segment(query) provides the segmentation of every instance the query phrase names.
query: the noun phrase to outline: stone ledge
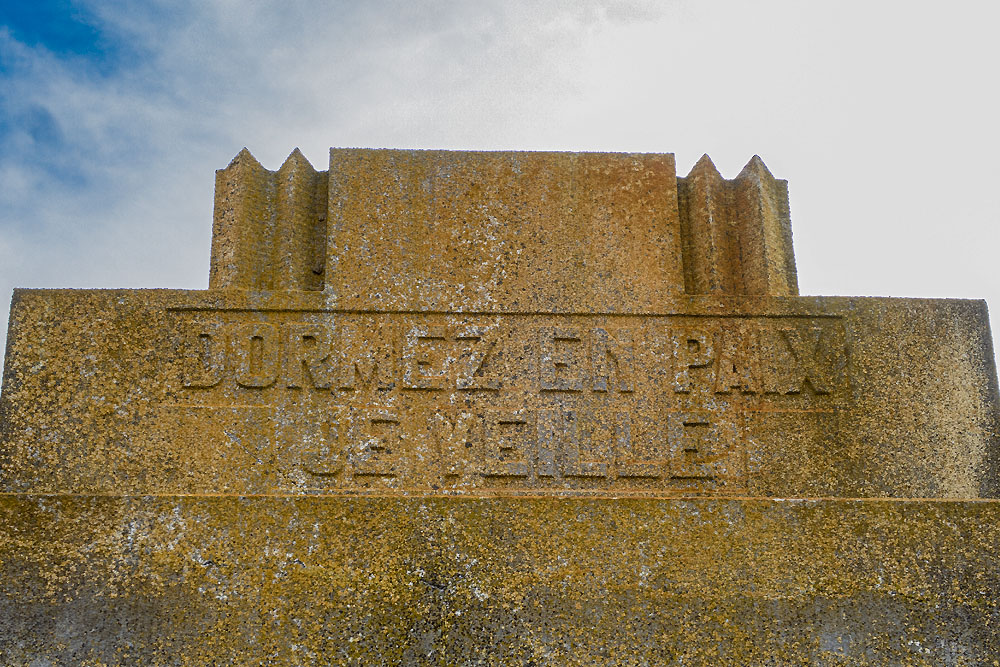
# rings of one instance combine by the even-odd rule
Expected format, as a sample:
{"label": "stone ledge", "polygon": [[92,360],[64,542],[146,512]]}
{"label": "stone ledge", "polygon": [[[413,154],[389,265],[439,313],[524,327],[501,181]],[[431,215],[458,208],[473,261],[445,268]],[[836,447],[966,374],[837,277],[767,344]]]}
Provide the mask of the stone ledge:
{"label": "stone ledge", "polygon": [[7,664],[43,659],[59,664],[297,664],[301,663],[360,664],[753,664],[989,664],[1000,651],[1000,561],[1000,501],[707,499],[662,500],[261,497],[129,497],[0,495],[0,655]]}

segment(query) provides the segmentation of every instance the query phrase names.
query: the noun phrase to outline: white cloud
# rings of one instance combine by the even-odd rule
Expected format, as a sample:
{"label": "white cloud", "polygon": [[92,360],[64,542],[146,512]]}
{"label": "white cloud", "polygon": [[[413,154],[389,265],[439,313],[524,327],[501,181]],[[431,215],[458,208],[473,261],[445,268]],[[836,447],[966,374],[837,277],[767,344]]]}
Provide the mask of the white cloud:
{"label": "white cloud", "polygon": [[804,293],[986,297],[1000,309],[1000,272],[993,270],[1000,218],[997,116],[1000,104],[993,80],[1000,47],[990,34],[1000,11],[987,3],[956,2],[945,11],[930,3],[676,2],[378,2],[354,3],[199,1],[183,5],[90,0],[104,34],[126,46],[121,66],[102,71],[17,42],[9,32],[0,32],[0,48],[8,65],[0,75],[0,113],[7,127],[0,162],[0,290],[7,295],[13,286],[123,286],[205,287],[207,280],[214,169],[223,167],[244,144],[272,169],[297,145],[321,169],[330,145],[453,148],[674,151],[682,173],[708,151],[726,176],[733,176],[753,153],[760,153],[776,175],[789,179],[800,281]]}

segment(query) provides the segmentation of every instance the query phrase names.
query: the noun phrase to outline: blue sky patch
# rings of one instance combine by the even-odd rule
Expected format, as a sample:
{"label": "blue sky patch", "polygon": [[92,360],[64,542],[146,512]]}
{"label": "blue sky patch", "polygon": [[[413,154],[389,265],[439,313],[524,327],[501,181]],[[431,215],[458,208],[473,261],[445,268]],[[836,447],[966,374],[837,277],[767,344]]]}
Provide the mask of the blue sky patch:
{"label": "blue sky patch", "polygon": [[69,0],[0,1],[0,24],[6,27],[15,39],[30,47],[45,49],[58,57],[83,62],[103,75],[107,75],[138,56],[138,52],[124,41],[104,29],[97,17],[80,5]]}

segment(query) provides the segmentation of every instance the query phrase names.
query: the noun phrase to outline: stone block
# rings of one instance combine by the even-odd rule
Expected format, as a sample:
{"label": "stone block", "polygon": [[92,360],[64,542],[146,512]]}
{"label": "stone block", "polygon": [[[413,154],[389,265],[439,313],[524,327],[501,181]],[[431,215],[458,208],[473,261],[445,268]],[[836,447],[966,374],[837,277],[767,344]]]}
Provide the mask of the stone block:
{"label": "stone block", "polygon": [[355,498],[324,496],[234,496],[5,495],[0,501],[0,516],[9,529],[0,551],[5,570],[0,581],[0,648],[6,664],[111,664],[115,665],[304,664],[853,665],[990,665],[1000,646],[996,544],[1000,541],[1000,505],[997,501],[560,498]]}
{"label": "stone block", "polygon": [[610,314],[458,313],[341,309],[323,292],[257,294],[235,291],[18,290],[14,299],[2,409],[2,489],[15,492],[166,493],[534,494],[743,495],[773,497],[997,497],[997,400],[985,305],[976,301],[857,298],[763,297],[733,303],[705,296],[674,299],[660,312],[619,312]]}

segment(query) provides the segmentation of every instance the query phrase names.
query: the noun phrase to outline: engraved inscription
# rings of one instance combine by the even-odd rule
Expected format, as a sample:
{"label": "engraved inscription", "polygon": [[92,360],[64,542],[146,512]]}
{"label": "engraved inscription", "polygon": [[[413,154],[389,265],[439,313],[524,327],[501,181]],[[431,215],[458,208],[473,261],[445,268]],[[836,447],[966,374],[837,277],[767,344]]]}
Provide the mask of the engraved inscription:
{"label": "engraved inscription", "polygon": [[[479,471],[486,477],[529,477],[530,468],[527,456],[534,448],[530,445],[535,439],[536,424],[533,414],[526,410],[491,410],[486,413],[485,425],[484,460]],[[545,467],[545,472],[549,472],[549,468]]]}
{"label": "engraved inscription", "polygon": [[583,350],[582,335],[578,328],[543,327],[538,330],[539,352],[539,382],[541,391],[583,391],[582,365],[581,361]]}
{"label": "engraved inscription", "polygon": [[400,427],[400,417],[394,410],[383,408],[363,408],[355,412],[353,423],[355,430],[351,455],[354,476],[370,476],[391,477],[397,474],[396,458],[400,453],[404,437]]}
{"label": "engraved inscription", "polygon": [[342,473],[345,463],[345,451],[349,443],[348,435],[350,427],[349,409],[343,406],[331,406],[323,417],[318,420],[318,431],[313,434],[314,441],[308,442],[302,457],[302,467],[308,473],[317,477],[332,477]]}
{"label": "engraved inscription", "polygon": [[838,411],[849,399],[845,331],[837,318],[694,318],[659,316],[462,315],[299,313],[278,311],[265,316],[206,312],[178,315],[176,401],[193,406],[257,405],[271,414],[278,489],[329,492],[439,491],[444,493],[541,491],[567,493],[736,493],[746,483],[748,432],[754,413],[785,414],[792,422]]}
{"label": "engraved inscription", "polygon": [[818,327],[788,327],[780,330],[782,337],[794,361],[795,370],[791,375],[792,382],[786,393],[800,393],[805,382],[809,384],[816,394],[829,394],[832,386],[832,370],[828,355],[823,348],[824,329]]}
{"label": "engraved inscription", "polygon": [[276,381],[279,367],[279,349],[277,329],[273,326],[265,323],[247,323],[236,328],[232,337],[233,357],[235,369],[235,377],[238,385],[249,388],[260,388],[269,387]]}
{"label": "engraved inscription", "polygon": [[712,464],[718,444],[725,441],[720,432],[718,419],[707,412],[672,412],[667,415],[668,440],[671,445],[671,474],[674,478],[685,479],[712,479],[715,475]]}
{"label": "engraved inscription", "polygon": [[498,377],[483,373],[484,365],[491,356],[496,342],[495,338],[491,337],[489,329],[485,327],[469,326],[457,331],[455,338],[461,345],[457,362],[458,369],[456,373],[456,389],[469,391],[482,390],[495,391],[500,389],[500,381]]}
{"label": "engraved inscription", "polygon": [[338,328],[338,352],[340,367],[338,389],[344,390],[391,389],[395,383],[395,352],[396,344],[395,337],[391,335],[387,336],[379,329],[372,327],[364,332],[354,325],[348,324]]}
{"label": "engraved inscription", "polygon": [[311,387],[321,389],[327,389],[331,387],[334,378],[335,368],[332,362],[332,350],[329,330],[325,327],[312,323],[293,323],[285,326],[286,362],[284,366],[285,386],[289,388]]}
{"label": "engraved inscription", "polygon": [[222,334],[223,326],[217,322],[190,322],[185,328],[181,350],[182,384],[187,389],[204,389],[214,387],[220,382],[225,366],[225,341]]}
{"label": "engraved inscription", "polygon": [[593,329],[592,347],[593,391],[602,391],[615,390],[625,392],[633,391],[634,372],[633,363],[633,343],[632,332],[626,329],[612,335],[603,328]]}
{"label": "engraved inscription", "polygon": [[434,437],[439,443],[442,460],[442,473],[448,481],[467,476],[472,468],[472,449],[474,445],[476,422],[476,415],[465,411],[461,411],[451,416],[444,412],[435,411],[431,416],[429,427]]}
{"label": "engraved inscription", "polygon": [[412,327],[406,336],[406,341],[402,357],[403,367],[403,387],[407,389],[418,389],[441,390],[446,388],[448,360],[445,349],[447,339],[444,326],[438,325]]}
{"label": "engraved inscription", "polygon": [[674,367],[674,391],[678,393],[689,393],[692,388],[692,369],[701,369],[710,366],[715,357],[713,339],[712,335],[702,330],[690,329],[677,329],[672,331],[672,342]]}

